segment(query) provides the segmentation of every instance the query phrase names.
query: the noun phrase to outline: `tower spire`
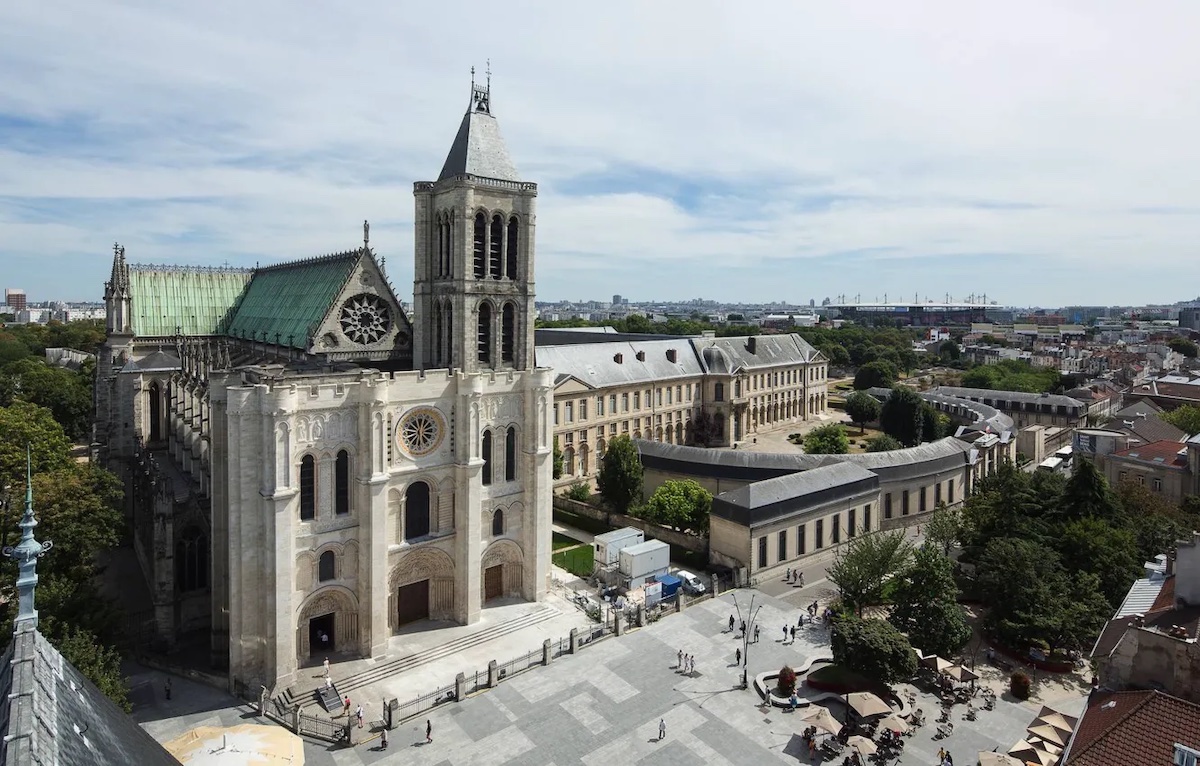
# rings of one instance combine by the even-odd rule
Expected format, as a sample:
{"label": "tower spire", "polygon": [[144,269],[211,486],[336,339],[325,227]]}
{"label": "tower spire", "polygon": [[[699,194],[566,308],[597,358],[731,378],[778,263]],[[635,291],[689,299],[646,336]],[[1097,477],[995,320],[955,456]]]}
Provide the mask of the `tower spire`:
{"label": "tower spire", "polygon": [[38,616],[34,601],[35,590],[38,580],[35,561],[52,548],[53,543],[49,541],[41,543],[34,538],[34,529],[38,523],[34,515],[33,504],[31,461],[31,447],[27,442],[27,474],[25,510],[19,525],[23,531],[18,545],[5,547],[2,554],[18,561],[19,572],[17,587],[19,599],[19,610],[14,625],[17,630],[24,624],[37,628]]}

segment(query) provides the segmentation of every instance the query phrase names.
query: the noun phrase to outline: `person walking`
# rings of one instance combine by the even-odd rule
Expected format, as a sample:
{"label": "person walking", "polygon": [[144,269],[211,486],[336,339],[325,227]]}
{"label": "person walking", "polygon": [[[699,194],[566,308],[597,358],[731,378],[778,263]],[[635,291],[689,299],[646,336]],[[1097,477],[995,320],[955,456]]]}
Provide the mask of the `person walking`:
{"label": "person walking", "polygon": [[679,649],[677,655],[677,669],[682,669],[683,665],[683,654],[682,649]]}
{"label": "person walking", "polygon": [[729,618],[728,624],[728,628],[731,633],[734,629],[735,623],[735,617],[731,614]]}
{"label": "person walking", "polygon": [[802,572],[797,571],[797,580],[798,584],[802,587],[804,586],[804,576]]}
{"label": "person walking", "polygon": [[330,677],[330,662],[328,657],[326,657],[323,662],[324,675],[325,679]]}
{"label": "person walking", "polygon": [[786,642],[788,637],[788,626],[784,624],[783,629],[783,641]]}
{"label": "person walking", "polygon": [[427,719],[426,732],[426,743],[432,743],[432,727],[431,720]]}
{"label": "person walking", "polygon": [[361,704],[357,707],[355,715],[357,720],[357,728],[363,728],[364,714]]}
{"label": "person walking", "polygon": [[754,643],[758,643],[759,639],[760,627],[757,625],[755,625],[754,632]]}
{"label": "person walking", "polygon": [[796,636],[796,628],[794,625],[790,630],[791,641],[794,643]]}
{"label": "person walking", "polygon": [[746,635],[746,624],[744,620],[742,620],[740,624],[740,632],[743,637]]}
{"label": "person walking", "polygon": [[664,740],[666,732],[666,728],[665,719],[660,718],[659,727],[658,726],[659,733],[658,737],[659,741]]}
{"label": "person walking", "polygon": [[347,695],[343,702],[344,707],[343,712],[343,716],[348,717],[350,712],[351,704],[351,700]]}
{"label": "person walking", "polygon": [[742,652],[740,646],[736,651],[735,656],[736,664],[740,666],[742,658]]}
{"label": "person walking", "polygon": [[327,690],[332,689],[333,683],[331,677],[327,675],[324,679],[325,687]]}

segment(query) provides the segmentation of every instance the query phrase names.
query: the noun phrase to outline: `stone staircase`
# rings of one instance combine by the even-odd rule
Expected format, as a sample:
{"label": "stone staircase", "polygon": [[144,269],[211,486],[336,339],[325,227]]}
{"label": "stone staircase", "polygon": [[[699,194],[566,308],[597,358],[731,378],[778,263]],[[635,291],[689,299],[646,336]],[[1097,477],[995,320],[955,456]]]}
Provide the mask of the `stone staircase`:
{"label": "stone staircase", "polygon": [[[320,704],[329,712],[340,711],[342,706],[341,699],[352,692],[365,686],[416,668],[468,649],[485,644],[495,639],[561,616],[561,612],[548,607],[542,607],[527,614],[453,640],[421,652],[397,658],[340,679],[336,682],[333,690],[326,690],[323,681],[316,690],[297,690],[295,686],[289,687],[275,698],[288,709],[297,704],[304,707]],[[332,691],[331,703],[324,701],[325,691]],[[495,657],[500,661],[506,661],[508,657]]]}

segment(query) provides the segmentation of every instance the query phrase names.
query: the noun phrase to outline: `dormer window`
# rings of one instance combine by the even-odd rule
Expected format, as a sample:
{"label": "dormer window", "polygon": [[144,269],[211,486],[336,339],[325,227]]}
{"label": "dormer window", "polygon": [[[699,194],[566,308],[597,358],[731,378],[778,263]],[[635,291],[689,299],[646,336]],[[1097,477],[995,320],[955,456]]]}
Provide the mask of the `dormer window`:
{"label": "dormer window", "polygon": [[635,356],[638,361],[644,362],[646,357],[644,351],[637,351]]}

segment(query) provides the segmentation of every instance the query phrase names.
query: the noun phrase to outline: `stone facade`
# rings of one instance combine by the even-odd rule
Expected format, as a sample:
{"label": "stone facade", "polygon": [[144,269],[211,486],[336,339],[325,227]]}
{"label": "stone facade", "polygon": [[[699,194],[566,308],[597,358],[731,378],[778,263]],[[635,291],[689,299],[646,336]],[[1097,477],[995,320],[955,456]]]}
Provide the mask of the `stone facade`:
{"label": "stone facade", "polygon": [[517,180],[490,111],[490,90],[473,86],[471,105],[438,180],[415,184],[415,319],[406,317],[364,233],[363,247],[346,253],[252,270],[133,266],[118,247],[106,294],[109,339],[98,363],[94,454],[126,479],[135,546],[156,603],[154,617],[161,640],[169,644],[191,630],[209,631],[214,666],[227,669],[232,691],[288,685],[302,667],[335,652],[358,657],[382,657],[400,625],[429,617],[464,624],[477,621],[487,600],[500,597],[543,598],[549,567],[553,375],[534,366],[533,341],[535,184]]}

